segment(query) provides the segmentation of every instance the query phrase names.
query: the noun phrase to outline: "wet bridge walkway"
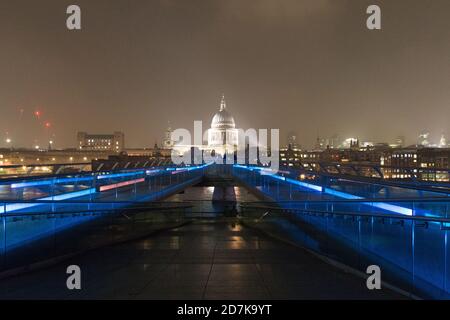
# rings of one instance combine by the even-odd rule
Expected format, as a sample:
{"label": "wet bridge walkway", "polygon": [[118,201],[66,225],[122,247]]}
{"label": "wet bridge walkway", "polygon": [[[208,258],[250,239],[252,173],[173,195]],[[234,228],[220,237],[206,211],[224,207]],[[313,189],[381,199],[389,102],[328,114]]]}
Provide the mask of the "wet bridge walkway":
{"label": "wet bridge walkway", "polygon": [[[0,281],[0,299],[7,299],[142,299],[401,299],[405,297],[386,289],[370,291],[366,288],[365,279],[345,272],[321,260],[307,251],[273,239],[252,229],[240,225],[235,218],[216,218],[199,220],[175,229],[167,230],[146,238],[95,250],[50,267]],[[81,290],[67,290],[66,285],[66,267],[72,264],[80,265],[82,284]]]}

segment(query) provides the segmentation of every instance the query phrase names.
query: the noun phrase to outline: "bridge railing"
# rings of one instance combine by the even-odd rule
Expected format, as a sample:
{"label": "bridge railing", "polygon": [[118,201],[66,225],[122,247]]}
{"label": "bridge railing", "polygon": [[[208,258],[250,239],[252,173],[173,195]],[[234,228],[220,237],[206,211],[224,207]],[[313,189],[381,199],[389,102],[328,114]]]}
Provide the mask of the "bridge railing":
{"label": "bridge railing", "polygon": [[202,177],[204,173],[204,166],[198,166],[194,167],[164,167],[141,169],[93,172],[78,174],[48,176],[44,177],[33,177],[9,179],[0,181],[0,201],[5,200],[58,200],[71,199],[81,197],[87,197],[96,201],[100,199],[108,199],[105,201],[117,201],[143,198],[166,189],[171,186],[175,186],[181,183],[197,178]]}
{"label": "bridge railing", "polygon": [[[123,236],[139,235],[141,230],[135,230],[136,226],[142,226],[143,230],[150,230],[158,217],[164,222],[173,223],[174,217],[177,222],[180,218],[177,214],[165,215],[174,208],[167,208],[167,204],[158,206],[157,201],[200,181],[204,175],[205,166],[184,168],[175,167],[133,171],[101,172],[94,174],[13,180],[2,184],[0,190],[0,271],[20,266],[51,257],[73,252],[87,248],[92,244],[98,245]],[[176,214],[182,209],[184,217],[186,208],[178,206],[174,209]],[[143,220],[147,222],[137,224],[134,222]]]}
{"label": "bridge railing", "polygon": [[419,216],[407,216],[392,214],[377,214],[361,211],[357,212],[348,210],[341,211],[329,201],[324,208],[320,209],[314,207],[304,208],[303,204],[286,209],[263,203],[247,203],[241,206],[239,210],[242,218],[245,222],[297,244],[343,264],[364,273],[369,265],[377,265],[381,268],[382,280],[415,296],[423,298],[450,299],[450,271],[449,267],[450,259],[450,246],[447,240],[450,234],[450,219],[446,218]]}
{"label": "bridge railing", "polygon": [[373,264],[381,267],[383,280],[417,296],[428,298],[450,298],[450,247],[448,243],[450,224],[450,198],[445,194],[438,197],[392,198],[363,198],[348,190],[330,189],[313,183],[303,182],[299,183],[272,175],[262,175],[256,171],[241,169],[234,173],[239,180],[261,195],[267,198],[269,202],[248,203],[240,208],[241,214],[247,222],[275,233],[320,254],[365,273],[368,266]]}
{"label": "bridge railing", "polygon": [[[219,216],[236,216],[236,201],[153,201],[149,202],[135,201],[94,201],[77,199],[56,201],[40,200],[5,201],[0,204],[6,213],[0,214],[0,278],[30,265],[96,248],[104,245],[146,236],[155,231],[178,226],[198,218],[211,218]],[[11,206],[21,206],[20,210],[8,211],[6,207]]]}
{"label": "bridge railing", "polygon": [[[358,196],[367,197],[432,197],[446,195],[450,194],[450,185],[442,182],[437,182],[429,181],[418,183],[413,183],[402,180],[394,180],[368,177],[362,176],[349,176],[342,173],[331,174],[322,171],[312,174],[303,171],[297,168],[287,167],[281,167],[278,171],[278,175],[289,179],[300,180],[306,183],[318,184],[337,190],[350,190],[350,192],[356,192]],[[233,167],[233,172],[238,175],[253,176],[254,183],[263,183],[254,177],[267,178],[267,174],[263,176],[259,176],[260,172],[270,173],[269,168],[265,168],[256,166],[244,166],[238,165]]]}
{"label": "bridge railing", "polygon": [[[126,201],[112,202],[68,201],[54,202],[42,201],[42,206],[24,209],[19,212],[14,212],[0,215],[0,278],[35,264],[78,253],[105,245],[144,236],[158,230],[183,224],[185,220],[186,213],[193,206],[188,203],[164,203],[158,202],[146,203]],[[14,204],[36,204],[36,202],[24,201]]]}
{"label": "bridge railing", "polygon": [[347,199],[361,199],[365,198],[376,199],[407,198],[433,198],[446,197],[450,196],[449,189],[437,187],[432,189],[386,184],[381,182],[356,181],[345,179],[308,179],[299,175],[294,171],[279,170],[276,174],[268,168],[248,166],[235,165],[232,170],[233,176],[247,184],[253,188],[258,190],[274,199],[281,200],[301,200],[334,199],[338,198]]}
{"label": "bridge railing", "polygon": [[[370,178],[374,180],[379,179],[386,181],[414,183],[418,185],[432,183],[449,186],[450,178],[450,167],[440,167],[404,166],[390,166],[371,163],[365,163],[351,162],[347,163],[339,162],[325,162],[321,161],[311,162],[306,161],[301,163],[294,167],[298,171],[309,176],[319,175],[333,177],[344,176],[353,177]],[[283,167],[282,170],[292,169],[293,167]]]}

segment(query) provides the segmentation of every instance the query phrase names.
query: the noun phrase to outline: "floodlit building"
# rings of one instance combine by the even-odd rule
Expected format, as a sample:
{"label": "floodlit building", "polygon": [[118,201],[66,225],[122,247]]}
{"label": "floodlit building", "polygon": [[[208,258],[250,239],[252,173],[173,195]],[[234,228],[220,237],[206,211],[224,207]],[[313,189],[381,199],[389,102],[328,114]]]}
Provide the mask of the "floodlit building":
{"label": "floodlit building", "polygon": [[112,134],[89,134],[85,132],[78,132],[77,137],[77,148],[80,150],[89,150],[108,151],[121,152],[125,146],[125,142],[124,133],[120,132],[115,132]]}
{"label": "floodlit building", "polygon": [[440,139],[439,146],[441,148],[445,148],[449,145],[447,145],[447,141],[445,136],[446,135],[442,134]]}
{"label": "floodlit building", "polygon": [[[234,118],[228,110],[226,104],[224,96],[222,96],[220,103],[219,111],[215,113],[212,119],[210,128],[206,131],[207,139],[207,144],[203,144],[203,140],[201,145],[187,144],[183,141],[180,142],[176,141],[171,141],[166,144],[172,144],[172,148],[177,154],[181,155],[196,150],[200,153],[206,152],[207,154],[219,156],[220,155],[233,154],[237,151],[238,145],[238,134],[239,132],[236,126]],[[167,131],[166,142],[170,134]]]}
{"label": "floodlit building", "polygon": [[171,124],[169,124],[164,134],[164,137],[162,143],[162,148],[165,149],[172,149],[174,145],[174,141],[172,139],[172,133],[173,131],[170,125]]}
{"label": "floodlit building", "polygon": [[236,129],[234,119],[230,112],[227,110],[224,96],[223,95],[220,104],[220,108],[218,112],[212,117],[211,127],[208,131],[208,148],[215,151],[215,153],[223,154],[228,153],[232,153],[237,150],[238,142],[238,129]]}

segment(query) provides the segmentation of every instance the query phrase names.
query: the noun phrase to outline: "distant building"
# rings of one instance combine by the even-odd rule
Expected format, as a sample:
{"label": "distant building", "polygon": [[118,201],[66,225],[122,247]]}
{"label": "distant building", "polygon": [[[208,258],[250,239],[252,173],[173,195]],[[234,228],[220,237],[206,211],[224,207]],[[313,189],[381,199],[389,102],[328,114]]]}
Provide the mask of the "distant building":
{"label": "distant building", "polygon": [[289,146],[293,149],[301,149],[301,147],[298,142],[297,137],[297,135],[293,132],[289,132],[288,134],[287,143],[287,147],[289,147]]}
{"label": "distant building", "polygon": [[447,146],[447,141],[444,134],[442,134],[440,139],[439,146],[441,148],[446,148]]}
{"label": "distant building", "polygon": [[124,133],[120,132],[115,132],[112,134],[89,134],[85,132],[78,132],[77,137],[77,147],[79,150],[100,151],[108,151],[121,152],[125,146]]}
{"label": "distant building", "polygon": [[174,145],[174,141],[172,139],[172,133],[173,131],[169,124],[168,128],[166,129],[162,143],[162,148],[165,149],[172,149]]}
{"label": "distant building", "polygon": [[235,128],[235,122],[233,116],[227,110],[224,96],[223,95],[220,104],[220,109],[214,116],[211,123],[211,127],[208,131],[208,148],[209,148],[220,154],[233,153],[237,150],[238,140],[238,129]]}
{"label": "distant building", "polygon": [[[69,149],[55,150],[16,149],[12,150],[7,148],[0,148],[0,166],[6,166],[21,165],[26,166],[35,164],[36,165],[50,165],[69,164],[90,163],[97,160],[106,159],[111,156],[126,155],[132,157],[145,157],[155,159],[170,159],[171,153],[171,149],[162,149],[155,145],[153,148],[127,149],[118,153],[112,150],[82,150],[74,148]],[[34,169],[33,174],[38,173],[48,172],[52,167],[42,167],[42,168]],[[0,176],[5,174],[0,167]]]}
{"label": "distant building", "polygon": [[[324,165],[329,171],[334,166],[341,164],[356,165],[362,165],[358,169],[358,174],[367,177],[377,177],[380,175],[372,170],[372,166],[381,166],[381,170],[385,179],[392,179],[396,180],[403,179],[411,179],[416,178],[423,181],[429,181],[446,182],[450,181],[450,176],[448,171],[450,168],[450,148],[429,148],[413,146],[406,148],[393,148],[386,144],[376,144],[372,146],[362,147],[356,148],[357,142],[356,140],[351,143],[354,148],[336,149],[328,148],[324,150],[298,150],[294,149],[290,146],[280,150],[280,167],[301,167],[319,171]],[[345,168],[341,165],[340,172],[345,174]]]}
{"label": "distant building", "polygon": [[426,147],[430,145],[430,141],[429,140],[430,133],[426,131],[424,131],[419,135],[418,144],[419,145]]}
{"label": "distant building", "polygon": [[328,146],[327,145],[326,139],[322,138],[321,138],[318,136],[317,136],[314,148],[314,150],[318,151],[321,150],[326,150],[324,149]]}
{"label": "distant building", "polygon": [[340,148],[345,149],[350,149],[355,150],[359,149],[359,139],[357,138],[348,138],[344,140],[341,145]]}
{"label": "distant building", "polygon": [[[73,148],[74,149],[52,150],[19,149],[9,150],[11,149],[0,149],[0,166],[22,165],[25,166],[36,164],[37,165],[49,165],[64,164],[89,163],[95,159],[105,158],[112,154],[116,153],[111,151],[89,150],[81,150]],[[40,168],[34,169],[33,174],[47,172],[51,167],[42,167]],[[0,170],[0,175],[5,173]]]}
{"label": "distant building", "polygon": [[153,148],[140,148],[126,149],[124,152],[129,156],[139,156],[158,157],[170,157],[171,155],[171,151],[170,149],[160,148],[156,143]]}
{"label": "distant building", "polygon": [[[386,179],[409,179],[416,175],[418,179],[426,181],[449,181],[449,175],[447,170],[450,168],[450,149],[446,148],[403,148],[399,149],[392,149],[385,152],[381,158],[381,165],[388,167],[383,170]],[[444,169],[442,171],[437,169]]]}
{"label": "distant building", "polygon": [[326,144],[330,147],[328,148],[334,149],[339,148],[339,146],[341,143],[339,136],[340,135],[335,134],[334,135],[328,138],[328,143]]}
{"label": "distant building", "polygon": [[172,141],[174,154],[185,155],[193,150],[197,150],[198,153],[202,152],[213,157],[219,156],[223,156],[227,154],[232,155],[238,150],[238,135],[239,131],[236,127],[234,118],[227,108],[224,96],[222,96],[219,110],[214,115],[211,122],[211,127],[207,131],[208,144],[204,145],[202,140],[200,144],[187,144],[183,141]]}
{"label": "distant building", "polygon": [[404,147],[405,143],[405,137],[401,135],[397,137],[393,146],[393,147],[397,147],[401,148]]}
{"label": "distant building", "polygon": [[280,149],[279,153],[280,161],[279,160],[280,166],[293,167],[300,167],[301,165],[301,159],[302,151],[298,148],[296,146],[292,146],[289,142],[289,144],[287,148]]}
{"label": "distant building", "polygon": [[350,140],[350,149],[356,151],[358,151],[360,148],[359,139],[355,139],[357,140]]}

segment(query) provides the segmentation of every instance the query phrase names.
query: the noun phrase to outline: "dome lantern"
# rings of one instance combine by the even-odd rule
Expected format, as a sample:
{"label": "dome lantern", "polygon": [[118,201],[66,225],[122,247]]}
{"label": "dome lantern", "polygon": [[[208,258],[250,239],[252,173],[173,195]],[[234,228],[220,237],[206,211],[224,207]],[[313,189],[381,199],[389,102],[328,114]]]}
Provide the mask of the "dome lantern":
{"label": "dome lantern", "polygon": [[214,129],[234,129],[235,127],[235,122],[233,117],[226,109],[226,105],[224,95],[222,95],[219,112],[216,113],[213,118],[211,124],[211,128]]}

